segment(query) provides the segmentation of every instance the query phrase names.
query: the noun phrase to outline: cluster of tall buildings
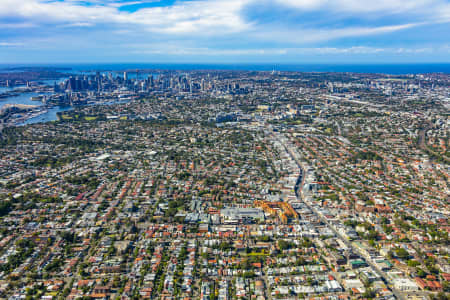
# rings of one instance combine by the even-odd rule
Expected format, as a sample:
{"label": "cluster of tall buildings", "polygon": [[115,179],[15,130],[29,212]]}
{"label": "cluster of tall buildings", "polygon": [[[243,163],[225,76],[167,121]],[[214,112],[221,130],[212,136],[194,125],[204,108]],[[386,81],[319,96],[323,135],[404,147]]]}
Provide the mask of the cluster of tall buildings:
{"label": "cluster of tall buildings", "polygon": [[111,72],[102,75],[99,71],[94,75],[72,76],[60,83],[55,83],[54,88],[55,92],[85,92],[89,91],[104,92],[112,92],[116,90],[126,90],[138,93],[142,92],[159,91],[167,91],[193,93],[218,90],[232,92],[238,92],[246,89],[241,89],[238,83],[230,83],[217,85],[214,80],[211,79],[209,75],[202,77],[197,76],[194,78],[190,77],[189,74],[181,74],[165,73],[156,75],[140,73],[138,71],[135,73],[124,72],[122,76],[116,73],[115,77]]}

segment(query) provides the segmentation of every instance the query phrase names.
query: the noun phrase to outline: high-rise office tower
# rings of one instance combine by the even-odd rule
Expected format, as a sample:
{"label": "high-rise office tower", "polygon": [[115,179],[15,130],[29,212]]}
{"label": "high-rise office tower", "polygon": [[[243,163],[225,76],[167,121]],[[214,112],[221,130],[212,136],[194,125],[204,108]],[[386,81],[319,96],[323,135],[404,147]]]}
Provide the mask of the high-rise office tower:
{"label": "high-rise office tower", "polygon": [[154,86],[154,80],[153,75],[149,75],[149,85],[152,89]]}

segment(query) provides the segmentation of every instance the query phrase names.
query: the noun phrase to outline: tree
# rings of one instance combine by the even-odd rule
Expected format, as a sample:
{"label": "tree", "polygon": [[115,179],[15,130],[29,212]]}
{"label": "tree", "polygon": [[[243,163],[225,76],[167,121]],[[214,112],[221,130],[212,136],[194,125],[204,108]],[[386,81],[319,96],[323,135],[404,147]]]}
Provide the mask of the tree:
{"label": "tree", "polygon": [[415,260],[408,260],[407,264],[408,264],[409,267],[416,267],[421,264],[417,261]]}
{"label": "tree", "polygon": [[425,271],[419,268],[417,268],[417,276],[421,278],[427,277],[425,276],[427,275]]}
{"label": "tree", "polygon": [[60,234],[62,239],[68,243],[72,243],[76,242],[76,237],[75,233],[67,231],[65,231]]}
{"label": "tree", "polygon": [[279,240],[278,242],[278,246],[280,250],[286,250],[291,248],[295,246],[295,244],[294,243],[283,240]]}
{"label": "tree", "polygon": [[447,294],[443,292],[439,292],[436,296],[433,297],[433,299],[440,300],[448,300],[450,299],[450,295],[447,295]]}
{"label": "tree", "polygon": [[375,230],[371,230],[366,234],[366,238],[370,240],[376,240],[378,236],[378,232]]}
{"label": "tree", "polygon": [[396,256],[400,258],[401,259],[405,259],[409,257],[409,253],[403,248],[397,248],[395,251]]}
{"label": "tree", "polygon": [[376,295],[375,291],[374,291],[371,289],[367,289],[362,295],[363,297],[368,299],[372,299],[376,297]]}
{"label": "tree", "polygon": [[9,201],[1,201],[0,204],[0,217],[1,217],[8,214],[12,208],[11,202]]}

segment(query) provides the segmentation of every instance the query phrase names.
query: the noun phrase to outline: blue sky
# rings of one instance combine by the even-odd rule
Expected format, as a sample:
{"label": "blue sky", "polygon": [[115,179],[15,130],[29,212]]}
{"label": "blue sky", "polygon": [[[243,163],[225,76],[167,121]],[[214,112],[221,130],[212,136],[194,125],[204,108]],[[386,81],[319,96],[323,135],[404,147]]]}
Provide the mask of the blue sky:
{"label": "blue sky", "polygon": [[0,63],[71,63],[110,62],[178,62],[227,63],[391,63],[414,62],[450,62],[450,2],[445,0],[232,0],[21,0],[0,0]]}

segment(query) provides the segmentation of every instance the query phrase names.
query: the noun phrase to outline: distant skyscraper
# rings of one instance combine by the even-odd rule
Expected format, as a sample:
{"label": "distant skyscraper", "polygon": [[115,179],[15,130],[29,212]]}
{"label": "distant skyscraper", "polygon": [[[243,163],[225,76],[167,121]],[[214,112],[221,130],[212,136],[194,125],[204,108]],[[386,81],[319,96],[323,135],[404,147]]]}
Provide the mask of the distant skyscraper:
{"label": "distant skyscraper", "polygon": [[125,81],[129,80],[128,79],[127,74],[127,72],[124,72],[124,75],[123,76]]}
{"label": "distant skyscraper", "polygon": [[149,87],[152,88],[154,87],[154,82],[153,75],[149,75],[148,80],[149,78]]}
{"label": "distant skyscraper", "polygon": [[66,82],[66,85],[65,90],[74,91],[78,90],[77,89],[76,80],[77,79],[71,76]]}
{"label": "distant skyscraper", "polygon": [[201,90],[204,91],[206,90],[206,83],[204,79],[205,78],[202,78],[201,83]]}

